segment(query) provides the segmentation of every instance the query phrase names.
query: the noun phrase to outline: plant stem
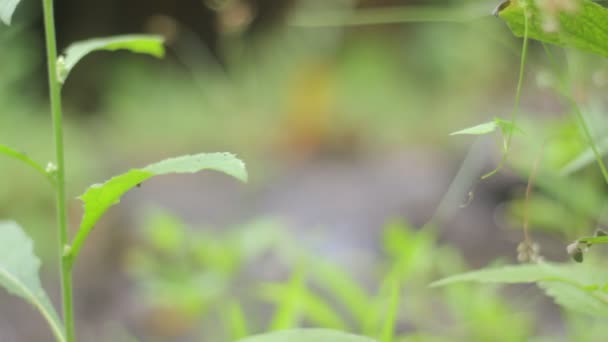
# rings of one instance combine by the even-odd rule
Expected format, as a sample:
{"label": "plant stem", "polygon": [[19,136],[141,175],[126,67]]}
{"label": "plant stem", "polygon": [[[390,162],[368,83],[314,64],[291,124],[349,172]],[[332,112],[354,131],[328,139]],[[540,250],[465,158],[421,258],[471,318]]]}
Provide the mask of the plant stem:
{"label": "plant stem", "polygon": [[63,305],[63,316],[66,333],[67,342],[71,342],[75,341],[74,317],[73,312],[72,276],[68,261],[64,256],[64,249],[68,247],[68,236],[65,194],[65,171],[63,138],[61,100],[61,86],[59,82],[56,68],[57,62],[57,51],[53,4],[53,0],[42,0],[46,41],[49,87],[52,119],[54,134],[55,154],[57,170],[56,175],[56,194],[57,222],[59,234],[59,248],[61,268],[61,282]]}
{"label": "plant stem", "polygon": [[[511,115],[511,123],[515,125],[521,99],[527,57],[529,28],[528,15],[524,7],[524,33],[522,46],[522,50],[517,87],[516,90],[514,105]],[[500,161],[495,169],[483,175],[480,179],[485,179],[491,177],[499,171],[507,160],[509,151],[511,147],[513,133],[514,129],[512,129],[506,134],[503,153]]]}

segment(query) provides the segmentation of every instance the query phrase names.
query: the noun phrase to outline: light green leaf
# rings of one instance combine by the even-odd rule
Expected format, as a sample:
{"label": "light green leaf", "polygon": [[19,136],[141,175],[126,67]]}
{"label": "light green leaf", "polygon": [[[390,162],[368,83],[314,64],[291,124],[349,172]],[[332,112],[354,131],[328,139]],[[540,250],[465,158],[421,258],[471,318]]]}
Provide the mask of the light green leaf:
{"label": "light green leaf", "polygon": [[576,312],[590,315],[596,317],[608,317],[608,296],[601,291],[593,290],[586,290],[575,284],[560,282],[542,282],[538,284],[546,293],[548,295],[553,298],[556,303],[568,309]]}
{"label": "light green leaf", "polygon": [[41,286],[38,274],[40,266],[40,261],[33,251],[33,245],[32,241],[23,231],[19,225],[11,221],[0,221],[0,284],[12,294],[22,298],[34,306],[45,318],[58,341],[65,341],[62,324],[46,293]]}
{"label": "light green leaf", "polygon": [[510,120],[506,120],[499,118],[495,118],[494,121],[499,128],[500,128],[502,133],[506,136],[513,133],[518,132],[522,133],[522,130],[511,121]]}
{"label": "light green leaf", "polygon": [[296,329],[292,330],[288,330],[250,337],[237,342],[316,342],[375,342],[375,340],[367,337],[357,336],[333,330],[321,329]]}
{"label": "light green leaf", "polygon": [[496,121],[491,121],[489,122],[483,123],[478,125],[461,130],[452,133],[449,135],[483,135],[491,133],[495,131],[498,127]]}
{"label": "light green leaf", "polygon": [[595,244],[608,244],[608,236],[597,236],[593,237],[586,237],[578,239],[578,241],[582,243]]}
{"label": "light green leaf", "polygon": [[528,264],[478,270],[449,277],[431,284],[433,287],[446,285],[461,282],[504,283],[535,283],[544,290],[546,294],[554,298],[555,302],[571,310],[608,317],[608,295],[601,290],[600,284],[604,284],[608,277],[606,273],[594,266],[583,267],[566,264],[555,264],[542,263],[538,264]]}
{"label": "light green leaf", "polygon": [[7,146],[0,144],[0,153],[20,161],[28,165],[41,174],[46,178],[52,183],[54,183],[54,180],[50,173],[49,173],[38,163],[29,157],[24,153],[13,149]]}
{"label": "light green leaf", "polygon": [[21,0],[0,0],[0,20],[6,24],[6,25],[10,25],[12,16],[16,8],[20,1]]}
{"label": "light green leaf", "polygon": [[471,127],[458,131],[452,133],[449,135],[483,135],[488,134],[500,129],[503,135],[505,136],[517,131],[522,132],[512,121],[499,118],[495,118],[493,121],[484,123]]}
{"label": "light green leaf", "polygon": [[95,51],[106,51],[127,50],[136,53],[147,54],[155,57],[162,58],[165,53],[162,36],[153,35],[124,35],[112,37],[92,39],[71,44],[60,58],[57,66],[59,81],[64,83],[70,72],[82,58]]}
{"label": "light green leaf", "polygon": [[564,270],[556,266],[545,263],[533,264],[513,265],[494,268],[483,269],[469,272],[448,277],[430,284],[434,287],[442,286],[454,283],[463,282],[502,283],[529,283],[547,280],[558,280],[562,279],[567,281],[568,277],[564,275]]}
{"label": "light green leaf", "polygon": [[[557,17],[557,28],[551,32],[545,30],[547,17],[544,16],[532,1],[526,1],[529,18],[529,28],[528,37],[537,40],[565,47],[574,48],[608,57],[608,9],[590,0],[581,0],[577,9],[574,13],[561,12]],[[522,0],[511,0],[497,14],[504,20],[515,35],[521,38],[524,34],[524,5]]]}
{"label": "light green leaf", "polygon": [[247,173],[244,163],[233,155],[228,153],[204,153],[195,155],[189,155],[167,159],[140,169],[133,169],[121,175],[112,178],[105,183],[91,185],[80,198],[84,203],[84,212],[80,228],[74,239],[69,256],[73,261],[78,254],[86,238],[94,226],[104,213],[112,206],[119,203],[120,199],[127,191],[154,176],[175,173],[195,173],[202,170],[213,170],[225,173],[242,181],[247,181]]}

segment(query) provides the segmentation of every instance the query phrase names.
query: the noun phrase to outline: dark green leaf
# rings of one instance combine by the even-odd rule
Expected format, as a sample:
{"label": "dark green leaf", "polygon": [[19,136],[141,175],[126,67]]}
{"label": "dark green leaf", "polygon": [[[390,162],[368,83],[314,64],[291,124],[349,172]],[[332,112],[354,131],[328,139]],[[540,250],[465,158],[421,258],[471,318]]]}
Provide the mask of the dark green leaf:
{"label": "dark green leaf", "polygon": [[[589,0],[581,0],[578,9],[573,13],[563,12],[557,14],[556,21],[557,27],[552,31],[547,31],[545,25],[547,18],[532,1],[526,1],[526,11],[530,17],[528,37],[544,42],[589,52],[608,57],[608,10],[600,5]],[[524,37],[524,1],[512,0],[498,14],[507,24],[514,34],[519,37]]]}

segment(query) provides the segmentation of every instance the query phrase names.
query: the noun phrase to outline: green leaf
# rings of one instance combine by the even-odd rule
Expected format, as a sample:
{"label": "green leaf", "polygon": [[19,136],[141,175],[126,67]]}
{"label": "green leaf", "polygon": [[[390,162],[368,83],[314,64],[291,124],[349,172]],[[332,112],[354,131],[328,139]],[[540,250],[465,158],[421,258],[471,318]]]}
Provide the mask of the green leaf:
{"label": "green leaf", "polygon": [[95,51],[106,51],[127,50],[136,53],[147,54],[155,57],[162,58],[165,53],[162,36],[154,35],[125,35],[105,38],[98,38],[74,43],[69,46],[58,61],[57,69],[60,83],[64,83],[70,72],[82,58]]}
{"label": "green leaf", "polygon": [[0,0],[0,20],[6,24],[6,25],[10,25],[12,16],[16,8],[20,1],[21,0]]}
{"label": "green leaf", "polygon": [[496,121],[491,121],[489,122],[483,123],[478,125],[461,130],[452,133],[449,135],[483,135],[491,133],[495,131],[498,127]]}
{"label": "green leaf", "polygon": [[29,157],[24,153],[13,149],[7,146],[0,144],[0,153],[20,161],[26,164],[31,167],[46,178],[52,183],[55,183],[54,179],[51,174],[46,171],[42,166],[42,165],[38,163]]}
{"label": "green leaf", "polygon": [[578,241],[582,243],[597,244],[608,244],[608,236],[598,236],[594,237],[586,237],[578,239]]}
{"label": "green leaf", "polygon": [[519,127],[515,125],[512,121],[499,118],[495,118],[494,121],[504,135],[507,136],[513,133],[518,132],[523,132]]}
{"label": "green leaf", "polygon": [[586,290],[575,284],[560,282],[542,282],[538,284],[546,293],[548,295],[553,298],[556,303],[566,308],[575,312],[591,315],[595,317],[608,317],[608,296],[596,290]]}
{"label": "green leaf", "polygon": [[33,251],[33,242],[23,231],[19,225],[11,221],[0,221],[0,284],[12,294],[22,298],[34,306],[45,318],[58,341],[65,341],[62,324],[46,293],[41,286],[38,274],[40,266],[40,261]]}
{"label": "green leaf", "polygon": [[231,338],[234,340],[238,339],[243,338],[248,335],[249,330],[246,317],[242,307],[238,301],[233,301],[228,305],[222,306],[223,312],[223,318],[227,329],[230,333]]}
{"label": "green leaf", "polygon": [[486,283],[536,283],[550,296],[554,298],[555,302],[573,311],[608,317],[608,295],[601,290],[600,284],[605,283],[608,276],[602,269],[593,266],[585,267],[562,264],[556,264],[540,263],[485,269],[470,272],[449,277],[431,284],[433,287],[446,285],[461,282],[468,282],[472,281]]}
{"label": "green leaf", "polygon": [[228,153],[203,153],[195,155],[188,155],[169,159],[138,169],[133,169],[121,175],[114,177],[102,184],[95,184],[89,187],[85,193],[79,197],[84,203],[84,212],[79,231],[74,239],[71,249],[68,253],[73,262],[80,250],[86,238],[94,226],[104,213],[112,206],[119,203],[120,199],[127,191],[154,176],[175,173],[194,173],[204,170],[213,170],[225,173],[242,181],[247,182],[247,173],[244,163],[233,155]]}
{"label": "green leaf", "polygon": [[[608,10],[600,5],[589,0],[581,0],[575,13],[562,12],[556,15],[557,29],[552,32],[546,32],[545,25],[547,18],[532,1],[526,1],[526,11],[530,17],[528,37],[544,42],[564,47],[574,48],[608,57]],[[524,33],[524,1],[512,0],[498,12],[499,17],[503,19],[516,36],[523,37]]]}
{"label": "green leaf", "polygon": [[442,279],[431,284],[432,288],[460,282],[465,282],[500,283],[529,283],[546,280],[557,280],[562,279],[567,281],[568,277],[564,275],[564,271],[559,267],[547,263],[535,264],[513,265],[494,268],[482,269],[452,276]]}
{"label": "green leaf", "polygon": [[323,329],[296,329],[292,330],[288,330],[250,337],[237,342],[317,342],[375,342],[375,340],[367,337],[358,336],[345,333],[339,331]]}

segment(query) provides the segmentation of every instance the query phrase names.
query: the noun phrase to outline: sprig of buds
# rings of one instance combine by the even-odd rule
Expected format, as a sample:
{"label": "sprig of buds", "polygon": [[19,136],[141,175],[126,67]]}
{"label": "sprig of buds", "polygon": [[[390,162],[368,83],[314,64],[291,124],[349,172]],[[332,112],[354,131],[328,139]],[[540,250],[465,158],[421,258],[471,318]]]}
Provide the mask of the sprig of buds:
{"label": "sprig of buds", "polygon": [[540,262],[544,259],[540,254],[540,245],[530,240],[526,239],[519,244],[517,248],[518,255],[517,258],[519,262],[524,263],[536,263]]}

